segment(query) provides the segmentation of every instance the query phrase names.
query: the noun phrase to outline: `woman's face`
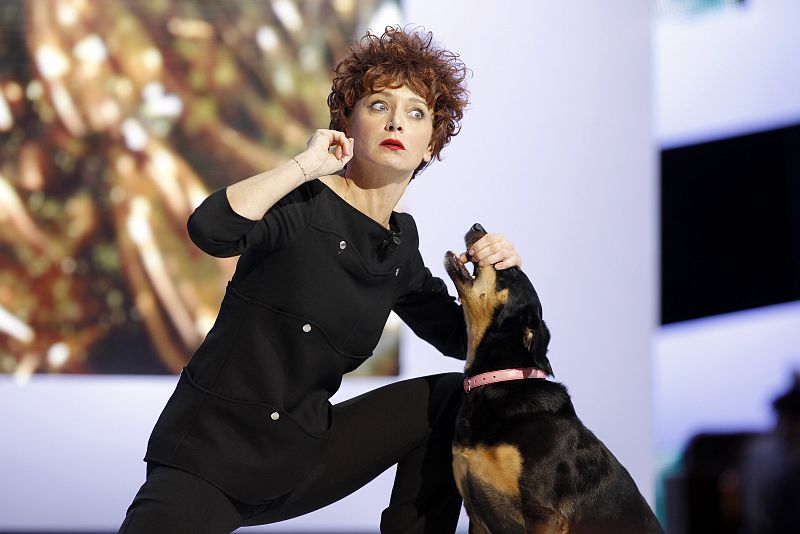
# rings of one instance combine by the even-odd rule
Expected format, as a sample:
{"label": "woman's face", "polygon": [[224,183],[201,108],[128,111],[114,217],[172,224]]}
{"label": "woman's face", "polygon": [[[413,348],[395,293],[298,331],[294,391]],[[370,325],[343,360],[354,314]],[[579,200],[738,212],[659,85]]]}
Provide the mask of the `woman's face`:
{"label": "woman's face", "polygon": [[405,85],[397,88],[385,88],[378,92],[366,95],[356,102],[347,129],[347,135],[354,138],[354,159],[362,166],[369,164],[386,167],[411,173],[417,168],[422,161],[430,161],[432,154],[431,140],[433,131],[432,115],[425,100]]}

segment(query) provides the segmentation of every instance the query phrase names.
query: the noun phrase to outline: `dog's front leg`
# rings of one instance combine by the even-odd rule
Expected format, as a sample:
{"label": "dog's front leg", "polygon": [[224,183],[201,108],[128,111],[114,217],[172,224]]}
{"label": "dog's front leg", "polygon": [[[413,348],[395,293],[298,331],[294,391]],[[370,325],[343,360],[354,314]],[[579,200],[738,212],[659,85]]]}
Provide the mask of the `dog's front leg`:
{"label": "dog's front leg", "polygon": [[533,523],[529,523],[526,528],[526,534],[568,534],[569,530],[569,523],[566,517],[554,512],[552,514],[546,515]]}
{"label": "dog's front leg", "polygon": [[476,521],[471,520],[470,518],[468,534],[492,534],[483,524]]}

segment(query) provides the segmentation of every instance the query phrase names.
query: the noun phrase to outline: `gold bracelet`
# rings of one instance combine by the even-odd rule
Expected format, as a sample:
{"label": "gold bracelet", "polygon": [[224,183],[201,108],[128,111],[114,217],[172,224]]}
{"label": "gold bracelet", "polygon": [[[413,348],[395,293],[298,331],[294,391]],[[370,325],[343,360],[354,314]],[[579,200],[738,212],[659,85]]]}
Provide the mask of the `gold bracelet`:
{"label": "gold bracelet", "polygon": [[309,176],[304,169],[297,159],[294,156],[292,159],[297,165],[300,169],[303,174],[304,178],[304,182],[310,181],[309,180]]}

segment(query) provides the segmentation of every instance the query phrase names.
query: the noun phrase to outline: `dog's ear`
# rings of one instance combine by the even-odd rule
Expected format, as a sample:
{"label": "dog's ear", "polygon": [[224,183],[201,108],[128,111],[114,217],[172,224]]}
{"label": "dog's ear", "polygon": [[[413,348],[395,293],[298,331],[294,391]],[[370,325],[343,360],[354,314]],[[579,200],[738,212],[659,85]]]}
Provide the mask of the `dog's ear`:
{"label": "dog's ear", "polygon": [[[531,324],[536,321],[541,315],[541,309],[533,304],[533,301],[527,298],[524,291],[519,291],[515,292],[511,292],[507,301],[502,304],[496,317],[497,324],[502,328],[519,328],[520,325],[526,325]],[[519,274],[523,274],[516,267],[512,267],[503,272],[510,272],[515,269]],[[530,291],[535,292],[531,285]],[[511,285],[507,283],[502,286]],[[512,280],[515,280],[512,275]]]}
{"label": "dog's ear", "polygon": [[527,303],[515,310],[509,311],[510,306],[507,306],[501,311],[500,318],[501,325],[507,319],[514,322],[513,324],[516,329],[522,329],[523,335],[523,344],[528,351],[532,351],[536,338],[536,331],[542,322],[539,308],[529,303]]}
{"label": "dog's ear", "polygon": [[529,317],[523,330],[523,343],[525,347],[531,355],[534,363],[538,367],[542,369],[550,376],[554,376],[550,363],[546,355],[550,339],[550,333],[548,327],[541,318],[541,310],[530,307]]}

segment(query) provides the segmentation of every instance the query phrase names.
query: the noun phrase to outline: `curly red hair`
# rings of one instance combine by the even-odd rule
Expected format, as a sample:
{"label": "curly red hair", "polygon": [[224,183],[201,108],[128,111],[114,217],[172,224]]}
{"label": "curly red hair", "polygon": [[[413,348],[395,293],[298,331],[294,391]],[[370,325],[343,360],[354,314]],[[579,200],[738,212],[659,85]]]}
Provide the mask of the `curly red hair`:
{"label": "curly red hair", "polygon": [[[330,129],[344,131],[357,101],[365,95],[387,88],[395,88],[405,85],[425,100],[432,111],[433,129],[431,142],[433,157],[441,160],[440,152],[459,131],[464,109],[468,102],[469,94],[464,84],[468,70],[457,54],[440,48],[434,43],[432,34],[388,26],[380,37],[369,32],[358,42],[349,47],[347,56],[334,68],[335,75],[328,101],[331,116]],[[431,162],[422,161],[415,171],[414,176]]]}

